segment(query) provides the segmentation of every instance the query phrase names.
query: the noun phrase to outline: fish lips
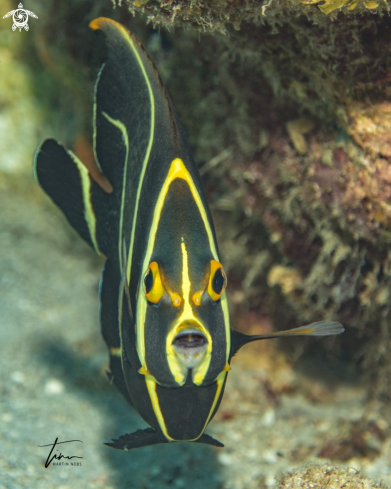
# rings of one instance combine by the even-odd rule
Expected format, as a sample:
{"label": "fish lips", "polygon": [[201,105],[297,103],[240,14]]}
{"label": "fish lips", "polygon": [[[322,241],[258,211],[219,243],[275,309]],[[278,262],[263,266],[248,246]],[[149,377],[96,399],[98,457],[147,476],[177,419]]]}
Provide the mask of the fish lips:
{"label": "fish lips", "polygon": [[189,328],[180,331],[175,337],[172,344],[176,355],[179,361],[189,369],[196,368],[202,361],[206,353],[208,341],[205,335],[198,329]]}

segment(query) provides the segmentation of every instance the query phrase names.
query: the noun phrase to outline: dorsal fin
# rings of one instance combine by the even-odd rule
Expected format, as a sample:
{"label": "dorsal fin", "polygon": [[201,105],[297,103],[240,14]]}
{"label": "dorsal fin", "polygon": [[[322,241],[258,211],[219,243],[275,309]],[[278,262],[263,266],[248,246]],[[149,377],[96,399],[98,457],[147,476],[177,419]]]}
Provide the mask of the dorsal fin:
{"label": "dorsal fin", "polygon": [[184,131],[173,107],[166,89],[154,65],[138,39],[122,25],[110,19],[98,18],[89,23],[92,30],[102,30],[106,36],[107,59],[100,70],[95,87],[94,114],[94,150],[97,163],[114,188],[116,215],[111,217],[117,221],[113,232],[117,239],[116,250],[120,267],[122,271],[122,239],[126,238],[126,246],[130,251],[127,260],[131,267],[133,243],[140,200],[142,191],[147,192],[151,177],[156,178],[157,171],[178,157],[192,158]]}
{"label": "dorsal fin", "polygon": [[[120,166],[125,158],[118,158],[120,148],[125,145],[119,143],[117,148],[113,148],[112,139],[107,137],[107,130],[113,133],[115,140],[128,140],[128,155],[133,161],[142,162],[141,156],[149,157],[155,137],[155,133],[168,132],[170,146],[174,137],[180,145],[179,134],[183,139],[184,133],[166,88],[157,70],[147,52],[137,37],[122,25],[112,19],[100,17],[90,22],[90,28],[103,31],[106,37],[107,58],[98,75],[95,88],[94,113],[94,148],[97,162],[112,184],[119,178],[119,187],[122,188],[123,179],[121,169],[114,166]],[[111,146],[111,152],[115,152],[116,161],[112,159],[107,146]]]}

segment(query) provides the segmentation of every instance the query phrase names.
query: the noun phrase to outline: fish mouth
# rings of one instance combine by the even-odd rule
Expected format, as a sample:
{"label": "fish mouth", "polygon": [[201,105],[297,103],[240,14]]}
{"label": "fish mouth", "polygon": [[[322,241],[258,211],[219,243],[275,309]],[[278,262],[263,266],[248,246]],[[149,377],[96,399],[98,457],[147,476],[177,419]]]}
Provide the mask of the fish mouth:
{"label": "fish mouth", "polygon": [[186,366],[188,368],[195,368],[203,360],[207,347],[208,342],[206,336],[201,331],[194,329],[185,329],[175,336],[173,343],[175,352],[180,359]]}

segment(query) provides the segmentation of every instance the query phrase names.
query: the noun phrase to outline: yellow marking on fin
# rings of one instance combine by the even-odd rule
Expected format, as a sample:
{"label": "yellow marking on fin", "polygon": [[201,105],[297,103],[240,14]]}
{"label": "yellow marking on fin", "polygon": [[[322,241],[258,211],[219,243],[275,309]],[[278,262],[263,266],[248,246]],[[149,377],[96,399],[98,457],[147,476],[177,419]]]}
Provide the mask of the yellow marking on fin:
{"label": "yellow marking on fin", "polygon": [[84,165],[70,149],[67,152],[77,166],[81,178],[83,198],[84,208],[84,216],[86,220],[90,235],[92,243],[97,254],[101,255],[96,239],[96,218],[91,202],[90,198],[91,182],[89,173],[87,169]]}
{"label": "yellow marking on fin", "polygon": [[315,332],[314,328],[309,328],[299,331],[293,331],[289,334],[294,335],[310,335],[314,333]]}
{"label": "yellow marking on fin", "polygon": [[101,29],[101,25],[102,25],[105,19],[102,17],[100,17],[95,19],[90,22],[89,27],[94,30],[96,30]]}
{"label": "yellow marking on fin", "polygon": [[[150,155],[154,138],[155,120],[155,103],[152,88],[143,63],[136,48],[133,40],[128,30],[122,25],[114,20],[102,17],[99,17],[90,22],[89,27],[94,30],[100,29],[104,30],[106,26],[110,25],[116,29],[125,39],[129,45],[138,63],[145,80],[150,99],[151,120],[150,121],[150,135],[143,162],[135,201],[135,206],[129,248],[127,268],[127,280],[130,284],[130,275],[132,260],[136,225],[140,196],[147,165]],[[120,261],[121,259],[121,251],[120,253]]]}
{"label": "yellow marking on fin", "polygon": [[122,177],[123,181],[122,187],[121,202],[120,220],[119,227],[119,231],[118,248],[120,268],[122,271],[122,239],[123,219],[125,198],[126,188],[126,181],[128,164],[129,148],[129,142],[127,130],[125,125],[120,121],[112,118],[106,113],[102,111],[103,116],[112,124],[116,127],[121,131],[126,150],[125,159],[124,169]]}
{"label": "yellow marking on fin", "polygon": [[[67,152],[75,164],[78,169],[81,180],[84,208],[84,217],[85,217],[93,246],[97,254],[101,255],[96,239],[96,218],[90,199],[91,184],[89,171],[81,161],[71,150],[67,150]],[[33,166],[33,175],[37,184],[40,185],[37,173],[37,160],[42,146],[47,140],[43,140],[40,144],[34,155]]]}
{"label": "yellow marking on fin", "polygon": [[93,115],[93,152],[95,161],[100,171],[103,173],[100,163],[97,156],[96,147],[96,140],[97,136],[96,131],[96,122],[97,106],[96,99],[99,81],[100,81],[101,74],[105,66],[105,63],[103,63],[98,73],[94,88],[94,94]]}
{"label": "yellow marking on fin", "polygon": [[112,347],[109,349],[110,355],[120,357],[122,356],[122,347]]}

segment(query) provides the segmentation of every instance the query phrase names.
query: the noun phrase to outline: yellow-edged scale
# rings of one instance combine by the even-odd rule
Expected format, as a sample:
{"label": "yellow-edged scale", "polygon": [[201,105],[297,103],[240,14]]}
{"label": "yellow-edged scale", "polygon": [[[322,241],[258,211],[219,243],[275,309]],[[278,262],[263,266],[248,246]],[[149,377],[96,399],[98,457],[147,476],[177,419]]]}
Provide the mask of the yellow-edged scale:
{"label": "yellow-edged scale", "polygon": [[190,151],[185,133],[157,71],[138,39],[120,24],[110,19],[99,18],[91,22],[90,28],[106,33],[107,59],[99,73],[95,89],[93,142],[96,164],[112,186],[98,185],[81,161],[71,152],[52,139],[45,140],[37,150],[34,160],[34,174],[38,183],[61,209],[73,227],[97,252],[107,257],[100,285],[100,309],[101,331],[110,353],[110,379],[152,428],[121,436],[109,446],[127,450],[152,444],[184,440],[224,446],[203,432],[219,407],[232,357],[240,347],[251,341],[282,336],[339,334],[344,330],[339,323],[322,322],[289,331],[260,336],[248,336],[230,329],[226,291],[227,279],[220,261],[213,224],[200,177]]}

